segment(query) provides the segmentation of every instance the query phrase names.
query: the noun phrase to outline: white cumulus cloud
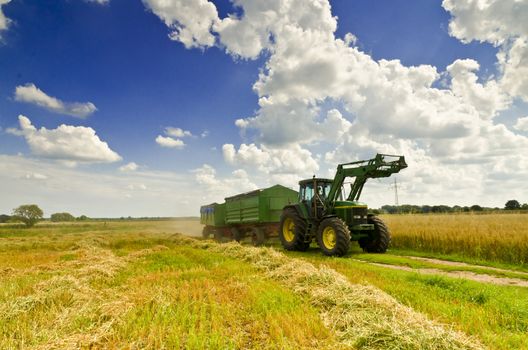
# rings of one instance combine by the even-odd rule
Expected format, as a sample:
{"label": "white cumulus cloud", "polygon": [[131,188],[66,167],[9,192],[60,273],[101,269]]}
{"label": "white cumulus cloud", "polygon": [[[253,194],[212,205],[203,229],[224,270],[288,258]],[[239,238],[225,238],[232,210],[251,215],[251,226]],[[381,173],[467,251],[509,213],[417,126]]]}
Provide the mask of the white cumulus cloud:
{"label": "white cumulus cloud", "polygon": [[[337,163],[370,158],[377,152],[406,155],[410,166],[400,176],[411,183],[409,198],[437,202],[433,193],[457,193],[450,200],[467,201],[469,191],[474,196],[481,196],[493,186],[495,179],[507,176],[528,176],[528,138],[515,133],[496,120],[496,116],[511,106],[513,100],[518,97],[528,100],[528,80],[520,77],[528,76],[527,31],[528,2],[513,0],[444,0],[443,5],[452,15],[450,34],[465,42],[476,40],[489,42],[501,49],[497,58],[501,71],[500,77],[479,78],[479,63],[472,59],[456,59],[444,72],[431,65],[406,66],[398,60],[376,60],[356,46],[357,38],[351,33],[336,37],[337,18],[333,16],[329,0],[306,0],[276,1],[238,0],[233,3],[241,10],[222,19],[212,9],[206,25],[199,28],[186,25],[195,15],[173,7],[181,30],[186,29],[194,36],[209,34],[217,37],[217,44],[237,59],[255,59],[265,52],[266,60],[253,87],[259,98],[257,112],[234,121],[246,141],[240,145],[226,144],[222,148],[225,161],[234,167],[242,168],[252,175],[264,174],[269,179],[281,179],[291,184],[293,178],[309,176],[317,171],[331,174]],[[218,180],[210,168],[205,178]],[[516,168],[495,165],[516,163]]]}
{"label": "white cumulus cloud", "polygon": [[174,0],[170,1],[164,0],[143,0],[144,5],[160,18],[172,31],[168,36],[173,40],[182,42],[187,48],[198,47],[209,47],[214,45],[215,41],[215,37],[211,34],[210,29],[216,21],[218,17],[215,5],[205,0],[195,0],[191,1],[185,0]]}
{"label": "white cumulus cloud", "polygon": [[473,41],[488,42],[499,48],[498,61],[503,75],[500,79],[501,86],[512,95],[520,97],[528,102],[528,80],[520,78],[528,76],[528,2],[515,0],[444,0],[442,6],[453,15],[449,25],[450,34],[465,43]]}
{"label": "white cumulus cloud", "polygon": [[[5,30],[7,29],[10,22],[11,21],[7,18],[5,16],[2,10],[2,6],[10,2],[12,0],[0,0],[0,32]],[[1,35],[0,37],[1,39]]]}
{"label": "white cumulus cloud", "polygon": [[20,129],[15,130],[11,129],[7,132],[24,137],[34,155],[70,162],[71,165],[77,162],[94,163],[109,163],[121,160],[121,157],[117,153],[110,149],[107,143],[102,141],[96,134],[95,130],[89,127],[65,125],[63,124],[55,129],[47,129],[43,127],[39,129],[32,125],[30,119],[20,114],[19,118]]}
{"label": "white cumulus cloud", "polygon": [[204,164],[203,166],[197,169],[193,170],[195,177],[195,181],[202,186],[201,190],[204,195],[204,200],[207,202],[217,201],[218,202],[222,201],[226,196],[235,195],[240,193],[254,190],[259,187],[249,179],[247,172],[241,169],[234,170],[231,175],[224,178],[219,178],[216,169],[208,164]]}
{"label": "white cumulus cloud", "polygon": [[514,126],[514,127],[516,130],[528,132],[528,116],[520,118],[519,118]]}
{"label": "white cumulus cloud", "polygon": [[159,145],[163,147],[170,148],[182,149],[185,147],[185,143],[181,140],[179,139],[175,139],[171,137],[165,137],[161,135],[158,135],[155,140]]}
{"label": "white cumulus cloud", "polygon": [[120,167],[119,168],[120,171],[125,172],[131,172],[135,171],[140,167],[134,162],[130,162]]}
{"label": "white cumulus cloud", "polygon": [[17,86],[15,90],[15,100],[17,101],[29,103],[37,105],[55,113],[67,115],[80,118],[85,118],[97,111],[96,106],[90,102],[81,103],[77,102],[64,102],[57,98],[48,95],[31,82],[22,86]]}
{"label": "white cumulus cloud", "polygon": [[190,131],[184,130],[180,128],[170,127],[166,127],[165,130],[165,134],[169,136],[178,138],[187,137],[192,137],[193,135]]}

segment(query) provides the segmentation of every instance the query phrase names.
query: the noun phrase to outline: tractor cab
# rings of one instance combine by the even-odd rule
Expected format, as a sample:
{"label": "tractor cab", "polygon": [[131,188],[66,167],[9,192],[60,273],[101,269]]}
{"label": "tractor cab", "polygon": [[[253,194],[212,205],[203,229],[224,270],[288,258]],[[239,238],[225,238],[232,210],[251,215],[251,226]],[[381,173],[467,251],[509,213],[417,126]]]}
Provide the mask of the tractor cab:
{"label": "tractor cab", "polygon": [[323,201],[325,200],[329,193],[333,180],[331,179],[317,178],[313,177],[315,178],[303,180],[299,182],[300,189],[299,190],[299,201],[310,201],[317,195]]}

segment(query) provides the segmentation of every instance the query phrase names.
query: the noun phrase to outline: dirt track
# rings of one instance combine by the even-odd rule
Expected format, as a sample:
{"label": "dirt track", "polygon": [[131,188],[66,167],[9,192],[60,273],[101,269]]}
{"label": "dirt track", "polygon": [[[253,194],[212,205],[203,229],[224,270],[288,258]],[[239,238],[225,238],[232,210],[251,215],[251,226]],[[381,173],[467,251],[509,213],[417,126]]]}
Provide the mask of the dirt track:
{"label": "dirt track", "polygon": [[[501,277],[485,274],[480,274],[469,271],[443,271],[439,269],[431,268],[422,268],[414,269],[407,266],[383,264],[379,263],[369,263],[369,264],[386,268],[419,273],[420,274],[424,274],[439,275],[457,278],[462,278],[479,282],[501,285],[528,287],[528,280],[506,277]],[[505,272],[509,270],[501,270]]]}

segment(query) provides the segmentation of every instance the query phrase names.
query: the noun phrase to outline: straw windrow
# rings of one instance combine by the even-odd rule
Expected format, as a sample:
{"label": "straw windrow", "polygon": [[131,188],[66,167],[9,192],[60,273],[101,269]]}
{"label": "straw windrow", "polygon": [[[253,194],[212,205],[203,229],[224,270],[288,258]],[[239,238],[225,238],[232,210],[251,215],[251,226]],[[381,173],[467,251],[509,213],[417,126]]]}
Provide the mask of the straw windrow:
{"label": "straw windrow", "polygon": [[333,270],[324,266],[319,268],[299,259],[290,258],[270,248],[256,248],[242,246],[236,242],[224,244],[200,241],[186,237],[176,236],[175,240],[181,244],[186,244],[198,248],[206,249],[249,262],[265,273],[270,278],[281,283],[299,295],[306,297],[313,306],[320,310],[320,314],[326,326],[335,332],[344,346],[360,349],[422,349],[429,350],[452,349],[484,349],[478,341],[445,325],[434,322],[409,307],[403,305],[384,292],[374,287],[350,283],[346,278]]}

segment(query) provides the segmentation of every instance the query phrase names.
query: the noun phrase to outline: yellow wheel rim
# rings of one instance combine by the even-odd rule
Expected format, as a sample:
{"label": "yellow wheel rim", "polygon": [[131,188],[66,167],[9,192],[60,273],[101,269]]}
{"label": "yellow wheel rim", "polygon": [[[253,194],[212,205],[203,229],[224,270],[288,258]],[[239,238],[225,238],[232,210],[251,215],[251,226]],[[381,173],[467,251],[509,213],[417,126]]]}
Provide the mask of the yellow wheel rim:
{"label": "yellow wheel rim", "polygon": [[286,218],[284,221],[282,229],[283,236],[286,242],[291,242],[294,240],[295,236],[294,230],[295,226],[294,220],[290,218]]}
{"label": "yellow wheel rim", "polygon": [[334,229],[330,226],[328,226],[323,230],[322,237],[323,243],[326,248],[331,250],[332,249],[336,246],[336,234]]}

